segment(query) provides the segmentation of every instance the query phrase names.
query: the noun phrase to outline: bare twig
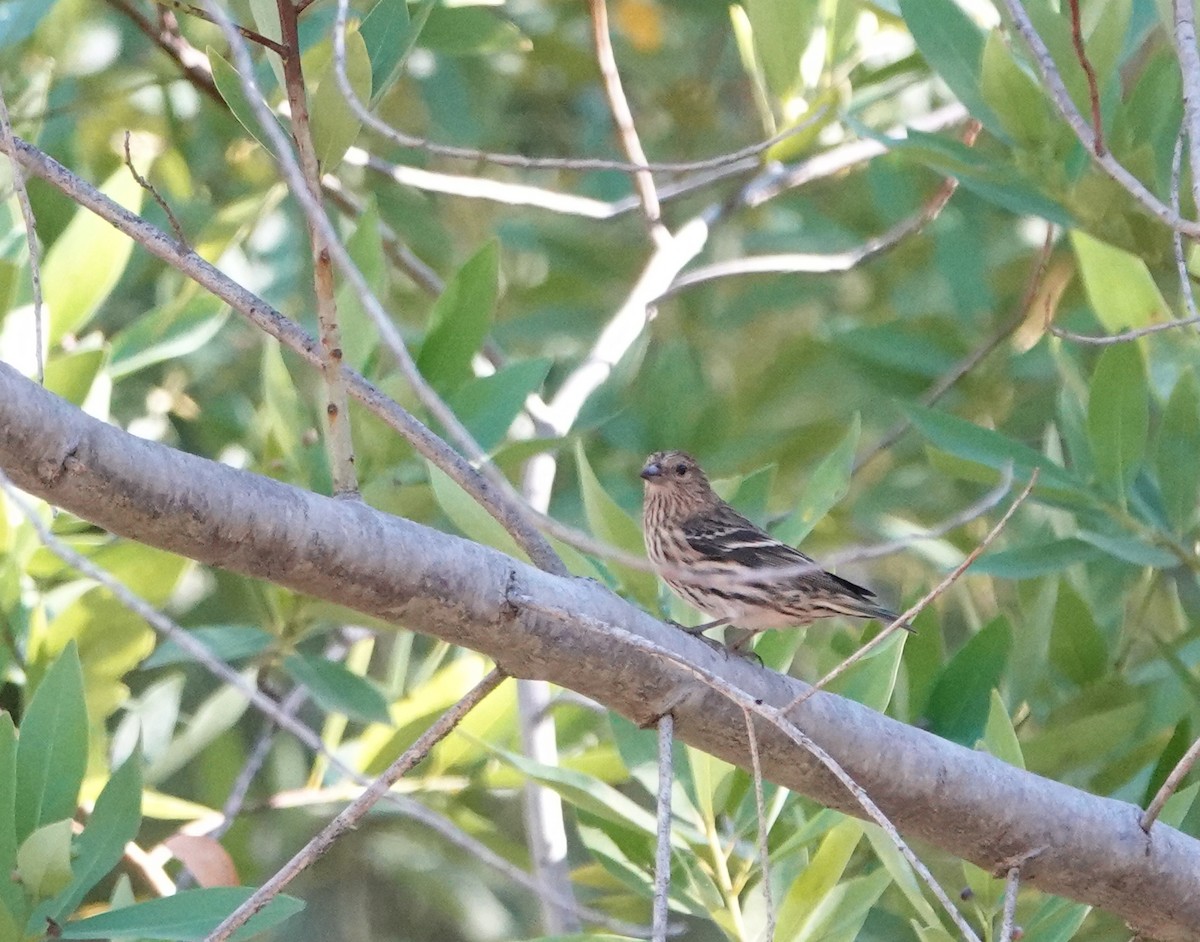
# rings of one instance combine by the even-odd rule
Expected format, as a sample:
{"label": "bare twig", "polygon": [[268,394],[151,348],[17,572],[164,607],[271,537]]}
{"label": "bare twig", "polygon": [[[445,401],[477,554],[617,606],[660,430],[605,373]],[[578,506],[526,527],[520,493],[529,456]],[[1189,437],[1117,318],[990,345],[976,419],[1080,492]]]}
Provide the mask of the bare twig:
{"label": "bare twig", "polygon": [[[274,52],[282,58],[286,56],[286,49],[284,45],[251,29],[234,23],[232,26],[240,36]],[[180,0],[154,0],[160,5],[172,8],[188,15],[216,24],[218,21],[209,11]]]}
{"label": "bare twig", "polygon": [[265,883],[206,937],[206,942],[223,942],[273,899],[297,876],[318,859],[347,831],[353,829],[372,807],[387,794],[391,786],[427,755],[431,749],[454,729],[467,713],[481,702],[506,678],[500,670],[493,670],[433,724],[380,775],[363,794],[340,813]]}
{"label": "bare twig", "polygon": [[[595,52],[606,95],[622,148],[632,165],[647,165],[647,160],[634,124],[632,113],[625,95],[615,58],[609,30],[606,0],[588,0]],[[652,173],[647,168],[633,171],[633,179],[651,234],[656,240],[665,233],[661,221],[661,211]]]}
{"label": "bare twig", "polygon": [[1028,483],[1001,518],[958,566],[917,602],[886,627],[874,638],[865,644],[830,671],[808,690],[798,696],[782,710],[786,714],[794,707],[803,703],[873,651],[880,647],[885,640],[914,618],[955,582],[998,536],[1021,504],[1028,498],[1036,483],[1040,470],[1035,467],[1031,473]]}
{"label": "bare twig", "polygon": [[348,405],[349,399],[341,367],[343,356],[341,334],[334,291],[334,278],[329,244],[332,232],[321,206],[321,170],[313,141],[300,51],[297,12],[292,0],[276,0],[283,49],[282,62],[284,82],[290,108],[291,127],[303,180],[325,226],[319,225],[313,213],[306,213],[313,268],[318,328],[327,401],[324,411],[330,467],[334,496],[357,499],[359,494]]}
{"label": "bare twig", "polygon": [[674,721],[673,715],[669,711],[658,720],[658,781],[656,845],[652,929],[653,942],[665,942],[668,936],[669,897],[672,852],[671,841]]}
{"label": "bare twig", "polygon": [[[1172,237],[1173,254],[1180,285],[1180,292],[1189,318],[1200,318],[1200,308],[1198,308],[1194,290],[1188,268],[1182,234],[1173,230]],[[1176,141],[1173,155],[1170,188],[1171,205],[1177,212],[1180,208],[1180,195],[1183,145],[1187,133],[1185,125],[1181,125]]]}
{"label": "bare twig", "polygon": [[1020,875],[1020,866],[1012,866],[1007,873],[1002,922],[998,942],[1013,942],[1015,923],[1015,917]]}
{"label": "bare twig", "polygon": [[174,60],[186,78],[194,87],[216,103],[225,106],[224,100],[216,86],[212,76],[211,68],[206,55],[195,48],[174,29],[174,18],[168,9],[162,9],[164,22],[157,23],[145,16],[128,0],[106,0],[108,4],[123,14],[141,31],[164,52]]}
{"label": "bare twig", "polygon": [[1200,315],[1174,320],[1109,335],[1091,335],[1072,332],[1048,323],[1046,327],[1047,332],[1061,339],[1094,346],[1105,346],[1128,342],[1150,335],[1191,325],[1200,324]]}
{"label": "bare twig", "polygon": [[751,759],[751,768],[754,787],[757,827],[757,843],[766,918],[766,929],[764,935],[765,942],[771,942],[775,939],[776,929],[776,919],[770,882],[769,835],[770,823],[767,816],[765,805],[763,779],[757,739],[751,712],[743,708],[744,716]]}
{"label": "bare twig", "polygon": [[1114,158],[1110,152],[1097,153],[1095,136],[1087,121],[1074,104],[1049,51],[1030,19],[1020,0],[1003,0],[1004,7],[1009,13],[1016,29],[1032,53],[1035,65],[1045,87],[1056,107],[1081,142],[1091,153],[1095,162],[1146,210],[1168,226],[1194,238],[1200,237],[1200,223],[1182,218],[1180,214],[1157,198],[1142,182]]}
{"label": "bare twig", "polygon": [[153,185],[137,171],[133,163],[130,148],[130,133],[127,129],[124,134],[123,143],[126,165],[134,179],[143,189],[147,191],[164,212],[175,234],[181,248],[185,251],[191,251],[191,247],[184,233],[182,226],[170,206]]}
{"label": "bare twig", "polygon": [[15,141],[5,97],[0,89],[0,136],[9,155],[13,178],[13,186],[22,215],[28,249],[33,307],[36,374],[39,384],[45,384],[44,322],[44,308],[41,286],[40,253],[35,219],[26,184],[25,170],[16,156]]}
{"label": "bare twig", "polygon": [[1189,146],[1193,203],[1196,210],[1200,212],[1200,52],[1197,47],[1194,7],[1186,0],[1172,0],[1175,26],[1174,35],[1177,55],[1180,66],[1184,108],[1184,118]]}
{"label": "bare twig", "polygon": [[1106,150],[1103,139],[1103,129],[1100,106],[1100,99],[1095,71],[1087,55],[1082,29],[1079,0],[1068,0],[1070,16],[1072,41],[1076,55],[1086,77],[1091,108],[1094,140],[1093,149],[1097,157],[1104,157]]}
{"label": "bare twig", "polygon": [[1140,818],[1139,823],[1143,831],[1149,833],[1152,826],[1161,813],[1163,808],[1200,757],[1200,739],[1197,739],[1177,763],[1158,790],[1150,804]]}

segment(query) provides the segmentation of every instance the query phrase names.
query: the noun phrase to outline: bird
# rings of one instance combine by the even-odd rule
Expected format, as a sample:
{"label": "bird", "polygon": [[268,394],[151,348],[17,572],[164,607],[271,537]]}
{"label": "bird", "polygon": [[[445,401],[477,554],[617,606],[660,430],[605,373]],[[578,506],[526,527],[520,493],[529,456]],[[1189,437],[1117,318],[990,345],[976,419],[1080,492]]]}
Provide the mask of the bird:
{"label": "bird", "polygon": [[655,570],[675,594],[714,620],[687,630],[694,634],[728,624],[751,632],[729,648],[736,651],[759,632],[771,629],[805,626],[821,618],[839,615],[879,620],[890,625],[900,616],[878,602],[873,591],[822,569],[811,557],[775,538],[735,510],[715,493],[697,461],[684,451],[658,451],[647,457],[640,474],[644,482],[643,522],[645,546]]}

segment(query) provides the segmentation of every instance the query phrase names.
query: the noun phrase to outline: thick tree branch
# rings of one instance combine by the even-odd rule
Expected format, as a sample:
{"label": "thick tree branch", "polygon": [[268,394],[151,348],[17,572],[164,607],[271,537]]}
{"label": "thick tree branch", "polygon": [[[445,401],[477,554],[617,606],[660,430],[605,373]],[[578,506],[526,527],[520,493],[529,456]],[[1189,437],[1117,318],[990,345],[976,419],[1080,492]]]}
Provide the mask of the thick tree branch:
{"label": "thick tree branch", "polygon": [[[0,364],[0,465],[19,486],[120,535],[319,597],[489,654],[505,672],[566,685],[639,722],[671,709],[679,739],[746,768],[751,764],[742,708],[671,658],[654,655],[635,642],[645,638],[767,704],[781,708],[806,688],[799,682],[714,650],[641,612],[592,581],[554,576],[476,544],[359,505],[336,501],[140,439],[90,417]],[[1200,931],[1200,895],[1194,892],[1200,870],[1200,842],[1158,822],[1143,834],[1137,808],[1053,782],[882,716],[858,704],[821,692],[789,715],[795,724],[848,771],[902,832],[987,868],[1042,847],[1046,848],[1021,868],[1026,885],[1109,909],[1144,935],[1171,942],[1195,939]],[[862,811],[838,780],[775,726],[758,728],[763,776],[852,815]],[[622,631],[600,631],[596,625],[620,626]]]}

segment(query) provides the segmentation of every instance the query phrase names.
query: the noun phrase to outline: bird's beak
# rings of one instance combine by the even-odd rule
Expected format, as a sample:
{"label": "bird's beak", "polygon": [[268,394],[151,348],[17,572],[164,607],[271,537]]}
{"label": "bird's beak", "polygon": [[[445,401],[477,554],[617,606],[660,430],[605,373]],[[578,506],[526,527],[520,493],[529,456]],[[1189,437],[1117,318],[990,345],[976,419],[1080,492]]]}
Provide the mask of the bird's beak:
{"label": "bird's beak", "polygon": [[662,474],[662,470],[659,464],[652,462],[645,466],[640,473],[641,477],[648,481],[652,480],[658,477]]}

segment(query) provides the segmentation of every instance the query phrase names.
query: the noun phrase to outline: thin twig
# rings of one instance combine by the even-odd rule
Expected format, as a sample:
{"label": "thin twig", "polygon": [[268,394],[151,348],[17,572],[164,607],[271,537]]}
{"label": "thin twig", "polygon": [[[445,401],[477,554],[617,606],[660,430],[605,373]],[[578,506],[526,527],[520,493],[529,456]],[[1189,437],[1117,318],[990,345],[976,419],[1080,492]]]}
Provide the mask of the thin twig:
{"label": "thin twig", "polygon": [[765,942],[774,942],[776,931],[776,921],[771,886],[771,875],[769,855],[769,822],[765,806],[763,779],[757,737],[751,712],[743,708],[744,717],[751,760],[751,767],[754,789],[757,826],[757,843],[766,918],[766,929],[764,935]]}
{"label": "thin twig", "polygon": [[454,730],[468,712],[482,702],[507,676],[498,670],[493,670],[436,721],[378,777],[364,793],[341,812],[266,882],[206,937],[206,942],[223,942],[280,893],[296,877],[327,852],[336,840],[349,830],[353,829],[374,805],[387,794],[391,786],[426,756],[434,746]]}
{"label": "thin twig", "polygon": [[1200,237],[1200,223],[1182,218],[1179,213],[1162,202],[1135,176],[1114,158],[1110,152],[1096,153],[1095,136],[1087,121],[1074,104],[1049,51],[1019,0],[1002,0],[1014,23],[1016,29],[1030,50],[1044,87],[1061,115],[1091,154],[1094,161],[1147,211],[1168,226],[1194,238]]}
{"label": "thin twig", "polygon": [[15,141],[5,97],[0,88],[0,136],[9,155],[13,178],[13,186],[22,214],[28,249],[33,309],[36,374],[39,385],[45,385],[44,329],[43,324],[44,311],[40,269],[40,251],[37,234],[36,223],[26,184],[25,171],[16,155]]}
{"label": "thin twig", "polygon": [[133,163],[130,147],[130,133],[127,129],[124,134],[123,143],[126,165],[134,179],[143,189],[147,191],[164,212],[175,234],[180,246],[183,251],[191,251],[191,247],[184,233],[182,226],[170,206],[153,185],[137,171]]}
{"label": "thin twig", "polygon": [[674,717],[668,711],[658,721],[658,784],[656,845],[652,929],[652,942],[665,942],[668,936],[669,897],[672,853],[671,840],[673,770]]}
{"label": "thin twig", "polygon": [[108,4],[125,16],[156,45],[172,59],[182,71],[184,76],[194,87],[216,103],[227,107],[212,77],[211,68],[206,55],[195,48],[172,27],[175,23],[173,14],[162,8],[164,22],[157,23],[142,14],[127,0],[105,0]]}
{"label": "thin twig", "polygon": [[[605,92],[618,134],[622,149],[631,163],[637,165],[646,165],[647,161],[622,84],[616,62],[609,29],[606,0],[588,0],[591,21],[594,48]],[[652,173],[647,169],[640,169],[632,173],[635,188],[639,196],[651,234],[656,240],[664,233],[659,202]]]}
{"label": "thin twig", "polygon": [[841,662],[805,692],[799,695],[781,711],[786,714],[794,707],[803,703],[873,651],[880,647],[886,639],[907,624],[953,584],[995,539],[1004,528],[1015,512],[1028,497],[1036,484],[1040,469],[1035,467],[1032,471],[1027,485],[1001,518],[958,566],[917,602],[887,626],[874,638]]}
{"label": "thin twig", "polygon": [[[680,276],[657,301],[669,298],[688,288],[717,279],[748,274],[829,273],[848,271],[887,252],[909,237],[919,232],[936,219],[957,189],[959,180],[950,176],[916,213],[892,226],[882,234],[867,240],[853,249],[837,253],[791,253],[751,256],[701,267]],[[978,121],[972,119],[963,133],[964,144],[973,146],[982,126]]]}
{"label": "thin twig", "polygon": [[329,243],[331,230],[321,205],[321,171],[313,140],[302,63],[297,12],[292,0],[276,0],[283,49],[282,64],[285,88],[290,108],[291,127],[304,183],[325,226],[319,225],[312,213],[306,213],[312,260],[318,329],[323,363],[322,370],[327,398],[324,410],[327,443],[334,496],[358,500],[359,494],[348,404],[349,398],[341,367],[343,352]]}
{"label": "thin twig", "polygon": [[[1200,318],[1200,314],[1186,259],[1184,243],[1182,234],[1176,230],[1172,232],[1173,255],[1180,284],[1180,291],[1189,318]],[[1176,140],[1173,156],[1170,189],[1171,206],[1178,212],[1181,204],[1180,198],[1183,144],[1187,133],[1185,125],[1181,124]]]}
{"label": "thin twig", "polygon": [[1184,123],[1187,129],[1191,170],[1191,179],[1194,209],[1200,212],[1200,52],[1197,48],[1197,40],[1193,5],[1187,0],[1173,0],[1176,51],[1180,66],[1184,109]]}
{"label": "thin twig", "polygon": [[[286,55],[286,49],[282,44],[249,28],[233,23],[232,26],[240,36],[274,52],[282,58]],[[214,24],[219,23],[210,12],[180,0],[154,0],[159,4],[179,11]]]}
{"label": "thin twig", "polygon": [[1200,316],[1192,316],[1187,318],[1174,320],[1109,335],[1089,335],[1069,331],[1051,324],[1046,325],[1046,331],[1059,338],[1073,342],[1097,346],[1105,346],[1133,341],[1146,336],[1191,325],[1200,324]]}
{"label": "thin twig", "polygon": [[1014,866],[1009,868],[1007,873],[1002,922],[998,942],[1013,942],[1017,897],[1019,888],[1020,866]]}
{"label": "thin twig", "polygon": [[1175,792],[1200,757],[1200,739],[1197,739],[1177,763],[1158,790],[1153,799],[1138,821],[1142,830],[1149,833],[1152,826],[1161,813],[1166,803]]}
{"label": "thin twig", "polygon": [[1106,150],[1104,143],[1099,93],[1095,71],[1087,55],[1082,30],[1079,0],[1068,0],[1070,16],[1072,41],[1077,57],[1086,77],[1091,108],[1094,140],[1093,149],[1097,157],[1104,157]]}

